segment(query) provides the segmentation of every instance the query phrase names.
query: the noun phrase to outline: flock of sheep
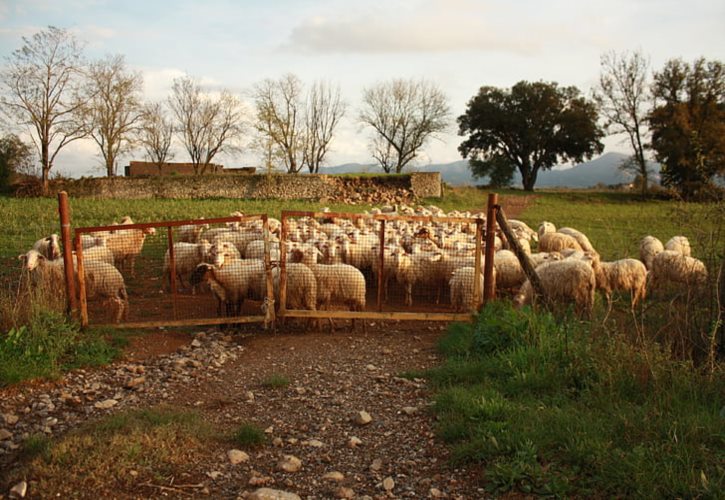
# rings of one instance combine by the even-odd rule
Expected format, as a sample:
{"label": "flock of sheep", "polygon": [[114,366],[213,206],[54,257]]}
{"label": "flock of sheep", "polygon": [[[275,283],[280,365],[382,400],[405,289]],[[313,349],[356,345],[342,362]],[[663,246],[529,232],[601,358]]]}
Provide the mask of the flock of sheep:
{"label": "flock of sheep", "polygon": [[[454,211],[447,214],[437,207],[388,206],[371,210],[371,214],[426,216],[417,220],[403,217],[386,221],[382,250],[380,221],[373,218],[303,217],[287,219],[286,238],[287,309],[325,310],[335,306],[358,312],[365,309],[368,288],[382,279],[386,301],[391,285],[399,287],[404,304],[409,307],[425,293],[438,303],[447,292],[452,309],[466,312],[476,307],[474,293],[477,213]],[[511,228],[535,268],[549,301],[573,305],[581,315],[591,315],[596,290],[601,290],[611,307],[612,291],[631,292],[631,308],[644,299],[647,291],[670,281],[688,285],[702,283],[708,276],[703,262],[692,257],[689,243],[684,236],[675,236],[664,245],[651,235],[641,239],[639,259],[603,261],[585,234],[572,228],[558,228],[546,221],[535,231],[521,221],[509,220]],[[174,242],[174,281],[169,250],[165,256],[163,271],[165,287],[169,291],[172,281],[193,293],[208,289],[217,301],[217,315],[239,315],[246,298],[264,301],[267,296],[267,275],[264,262],[265,246],[262,222],[259,218],[212,228],[203,223],[179,227]],[[128,316],[128,301],[123,274],[133,275],[135,258],[140,254],[146,237],[155,233],[153,229],[120,229],[82,236],[87,299],[99,298],[112,303],[116,322]],[[533,289],[504,235],[497,234],[494,265],[497,290],[513,293],[515,303],[522,305],[533,301]],[[31,250],[20,256],[34,283],[63,289],[63,262],[56,234],[37,241]],[[269,245],[275,301],[279,302],[281,221],[269,217]],[[465,220],[453,223],[436,220],[442,216]],[[127,216],[116,224],[120,226],[134,223]],[[479,291],[483,289],[480,273]]]}

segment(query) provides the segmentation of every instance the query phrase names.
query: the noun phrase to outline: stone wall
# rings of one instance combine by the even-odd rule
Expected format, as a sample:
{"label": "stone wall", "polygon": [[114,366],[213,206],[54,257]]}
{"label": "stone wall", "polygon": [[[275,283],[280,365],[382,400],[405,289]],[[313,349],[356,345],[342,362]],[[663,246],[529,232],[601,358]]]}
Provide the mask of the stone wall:
{"label": "stone wall", "polygon": [[186,199],[197,198],[235,198],[258,199],[270,198],[285,199],[308,199],[354,203],[395,203],[423,197],[438,197],[442,194],[440,172],[391,176],[386,175],[374,176],[294,175],[279,174],[271,175],[223,175],[114,178],[89,178],[52,181],[51,192],[66,190],[71,197],[141,199],[164,198]]}

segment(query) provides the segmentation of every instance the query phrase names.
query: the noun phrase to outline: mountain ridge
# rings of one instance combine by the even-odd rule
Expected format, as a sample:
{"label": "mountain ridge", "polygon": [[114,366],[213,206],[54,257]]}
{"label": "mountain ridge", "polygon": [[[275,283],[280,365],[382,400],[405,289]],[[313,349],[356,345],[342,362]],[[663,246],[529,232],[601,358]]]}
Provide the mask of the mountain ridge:
{"label": "mountain ridge", "polygon": [[[582,188],[594,187],[598,185],[613,185],[630,183],[635,178],[633,173],[621,170],[620,165],[629,157],[625,154],[614,152],[608,152],[592,160],[569,167],[560,167],[539,172],[536,187],[559,187]],[[461,160],[453,162],[440,164],[433,164],[405,169],[403,173],[422,172],[440,172],[444,182],[455,186],[485,184],[487,179],[475,179],[468,167],[468,160]],[[349,163],[332,167],[324,167],[319,170],[321,174],[367,173],[383,173],[378,165],[370,164]],[[659,181],[659,164],[652,163],[652,181]],[[512,181],[514,186],[521,186],[521,177],[517,170]]]}

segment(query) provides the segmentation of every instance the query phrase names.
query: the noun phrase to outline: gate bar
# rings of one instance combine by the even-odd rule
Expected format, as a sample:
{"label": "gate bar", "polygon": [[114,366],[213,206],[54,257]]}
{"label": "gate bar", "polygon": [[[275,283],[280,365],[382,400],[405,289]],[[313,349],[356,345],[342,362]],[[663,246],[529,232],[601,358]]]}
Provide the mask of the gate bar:
{"label": "gate bar", "polygon": [[73,247],[71,237],[70,212],[68,199],[68,195],[66,191],[60,191],[58,194],[58,206],[61,230],[61,239],[63,247],[63,255],[65,282],[67,295],[67,312],[72,315],[77,311],[77,307],[72,250]]}
{"label": "gate bar", "polygon": [[490,193],[488,197],[488,206],[486,224],[486,239],[484,269],[484,290],[483,299],[484,305],[489,301],[494,299],[495,295],[494,268],[495,241],[496,223],[496,214],[498,202],[498,197],[497,193]]}

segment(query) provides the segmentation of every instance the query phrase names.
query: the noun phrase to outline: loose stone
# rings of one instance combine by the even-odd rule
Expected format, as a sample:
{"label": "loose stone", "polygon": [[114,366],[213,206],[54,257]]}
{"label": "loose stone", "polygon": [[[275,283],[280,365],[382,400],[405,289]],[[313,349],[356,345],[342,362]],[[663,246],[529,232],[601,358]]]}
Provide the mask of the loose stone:
{"label": "loose stone", "polygon": [[250,458],[248,454],[243,451],[236,449],[232,449],[227,452],[227,456],[229,460],[232,465],[237,465],[244,462],[247,462]]}
{"label": "loose stone", "polygon": [[372,421],[372,417],[365,411],[358,411],[353,418],[353,420],[356,425],[363,426],[368,424]]}

